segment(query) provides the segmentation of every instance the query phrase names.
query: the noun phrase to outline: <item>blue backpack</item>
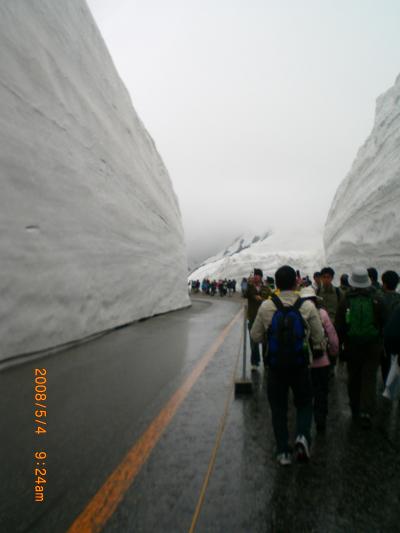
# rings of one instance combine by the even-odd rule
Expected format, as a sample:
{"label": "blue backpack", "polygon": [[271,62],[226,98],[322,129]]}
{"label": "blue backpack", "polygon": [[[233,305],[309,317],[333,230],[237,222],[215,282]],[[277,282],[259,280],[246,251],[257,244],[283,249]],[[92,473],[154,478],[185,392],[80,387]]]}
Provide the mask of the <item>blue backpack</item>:
{"label": "blue backpack", "polygon": [[277,308],[273,316],[272,321],[267,333],[268,347],[267,363],[272,369],[291,370],[307,367],[309,363],[308,347],[305,343],[306,335],[306,325],[304,320],[300,313],[300,308],[304,301],[300,297],[293,306],[284,306],[279,298],[275,294],[271,298]]}

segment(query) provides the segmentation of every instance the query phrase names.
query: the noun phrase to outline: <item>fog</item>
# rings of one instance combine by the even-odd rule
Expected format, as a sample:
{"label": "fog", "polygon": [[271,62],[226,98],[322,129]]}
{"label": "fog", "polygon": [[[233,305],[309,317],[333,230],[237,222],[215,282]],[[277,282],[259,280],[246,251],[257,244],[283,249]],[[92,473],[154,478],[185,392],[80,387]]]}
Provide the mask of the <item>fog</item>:
{"label": "fog", "polygon": [[315,241],[315,233],[321,234],[330,205],[337,187],[350,168],[357,151],[372,128],[376,97],[392,85],[400,69],[400,3],[396,1],[354,0],[262,1],[206,0],[202,2],[169,0],[88,0],[89,5],[121,77],[131,95],[133,104],[154,140],[168,169],[180,204],[191,265],[218,251],[244,231],[262,232],[270,228],[276,232],[302,228],[303,240]]}

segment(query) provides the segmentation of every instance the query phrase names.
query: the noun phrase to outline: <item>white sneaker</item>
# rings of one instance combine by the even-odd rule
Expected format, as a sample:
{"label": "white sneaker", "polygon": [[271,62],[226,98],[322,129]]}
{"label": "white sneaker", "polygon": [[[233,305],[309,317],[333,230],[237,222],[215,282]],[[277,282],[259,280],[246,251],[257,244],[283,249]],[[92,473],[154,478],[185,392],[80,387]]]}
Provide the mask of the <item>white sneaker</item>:
{"label": "white sneaker", "polygon": [[300,462],[307,462],[310,458],[310,454],[308,442],[305,436],[303,435],[298,435],[295,442],[295,450],[296,460]]}
{"label": "white sneaker", "polygon": [[292,462],[291,457],[289,453],[281,453],[277,455],[277,461],[280,466],[287,466],[291,465]]}

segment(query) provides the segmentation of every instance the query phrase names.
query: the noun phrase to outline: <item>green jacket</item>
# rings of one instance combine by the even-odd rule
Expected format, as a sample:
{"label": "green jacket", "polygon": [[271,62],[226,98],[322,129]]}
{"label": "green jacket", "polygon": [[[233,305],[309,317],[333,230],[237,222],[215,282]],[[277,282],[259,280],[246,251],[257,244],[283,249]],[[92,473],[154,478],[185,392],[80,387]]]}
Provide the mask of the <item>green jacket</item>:
{"label": "green jacket", "polygon": [[[378,297],[375,290],[371,287],[370,288],[360,289],[353,289],[347,293],[345,298],[341,300],[337,311],[335,325],[339,338],[340,342],[347,344],[349,340],[347,335],[348,329],[346,321],[346,312],[349,306],[349,298],[350,298],[359,294],[369,294],[372,298],[374,307],[375,323],[377,327],[381,332],[383,337],[383,328],[386,321],[386,312],[384,304],[381,298]],[[382,343],[382,338],[378,341]]]}
{"label": "green jacket", "polygon": [[[260,306],[263,301],[268,299],[272,294],[271,289],[267,286],[263,284],[259,287],[259,291],[254,284],[249,284],[246,291],[244,296],[248,301],[248,306],[247,317],[250,322],[252,322],[255,320],[258,310]],[[262,301],[257,300],[255,296],[261,296]]]}

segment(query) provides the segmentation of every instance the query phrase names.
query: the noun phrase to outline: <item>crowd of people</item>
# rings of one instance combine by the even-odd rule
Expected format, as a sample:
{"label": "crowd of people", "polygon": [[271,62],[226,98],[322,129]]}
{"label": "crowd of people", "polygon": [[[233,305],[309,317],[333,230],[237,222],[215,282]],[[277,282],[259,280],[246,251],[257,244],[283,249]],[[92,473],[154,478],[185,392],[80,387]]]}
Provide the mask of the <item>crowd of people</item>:
{"label": "crowd of people", "polygon": [[[277,449],[277,462],[283,466],[291,464],[293,456],[300,461],[306,461],[310,458],[311,431],[313,418],[317,432],[325,432],[327,421],[329,385],[335,374],[335,366],[338,358],[347,365],[349,403],[354,421],[367,429],[371,426],[376,403],[377,377],[379,366],[384,384],[392,362],[400,365],[400,295],[397,291],[400,276],[390,269],[382,274],[382,283],[378,283],[378,271],[374,268],[353,268],[352,273],[340,275],[340,286],[334,286],[335,271],[329,266],[313,274],[313,281],[307,276],[301,277],[299,272],[288,266],[283,266],[275,272],[275,279],[269,277],[264,279],[263,273],[259,268],[247,279],[243,294],[247,301],[247,315],[250,338],[252,371],[257,371],[262,360],[267,370],[267,391]],[[296,436],[293,454],[289,442],[287,418],[289,388],[292,390],[297,415]]]}
{"label": "crowd of people", "polygon": [[218,293],[220,297],[227,296],[225,295],[232,296],[236,291],[236,285],[237,283],[235,279],[227,279],[211,280],[205,277],[200,284],[200,280],[193,280],[189,282],[191,293],[194,294],[201,292],[207,295],[214,296]]}

